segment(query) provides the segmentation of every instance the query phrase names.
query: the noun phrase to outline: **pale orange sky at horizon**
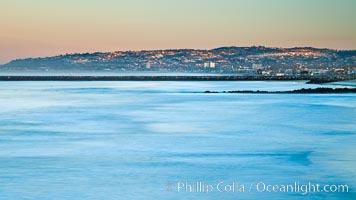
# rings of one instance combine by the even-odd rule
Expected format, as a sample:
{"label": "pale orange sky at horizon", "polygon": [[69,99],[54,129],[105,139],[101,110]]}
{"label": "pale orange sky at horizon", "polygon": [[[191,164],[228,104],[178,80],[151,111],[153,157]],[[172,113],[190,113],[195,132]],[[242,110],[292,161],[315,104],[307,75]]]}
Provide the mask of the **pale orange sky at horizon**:
{"label": "pale orange sky at horizon", "polygon": [[55,55],[70,53],[101,52],[124,50],[177,49],[183,48],[210,49],[225,46],[248,46],[259,45],[275,47],[285,47],[308,46],[323,48],[342,49],[356,49],[356,26],[354,22],[356,1],[350,0],[259,0],[119,0],[93,0],[89,1],[79,0],[74,1],[66,0],[59,1],[51,0],[1,0],[0,5],[0,63],[5,63],[17,58],[54,56]]}

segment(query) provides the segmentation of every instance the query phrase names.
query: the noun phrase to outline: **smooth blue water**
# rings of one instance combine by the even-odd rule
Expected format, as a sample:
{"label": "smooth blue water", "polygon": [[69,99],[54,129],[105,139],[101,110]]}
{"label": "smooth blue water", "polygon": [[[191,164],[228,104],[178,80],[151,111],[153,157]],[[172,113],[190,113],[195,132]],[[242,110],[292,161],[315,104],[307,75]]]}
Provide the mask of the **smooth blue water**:
{"label": "smooth blue water", "polygon": [[[305,85],[301,82],[0,82],[0,199],[218,199],[356,199],[356,107],[355,94],[203,94],[205,90],[219,91],[244,89],[277,91],[295,89],[305,87],[319,87],[319,85]],[[348,184],[350,193],[314,193],[306,195],[299,193],[280,193],[256,192],[255,185],[261,181],[271,184],[291,184],[295,182],[306,183],[311,182],[321,184]],[[192,193],[177,190],[178,182],[188,182],[192,184],[199,181],[213,185],[222,181],[229,183],[234,181],[246,186],[246,192],[224,193],[214,191],[210,193]],[[252,183],[252,192],[248,191]]]}

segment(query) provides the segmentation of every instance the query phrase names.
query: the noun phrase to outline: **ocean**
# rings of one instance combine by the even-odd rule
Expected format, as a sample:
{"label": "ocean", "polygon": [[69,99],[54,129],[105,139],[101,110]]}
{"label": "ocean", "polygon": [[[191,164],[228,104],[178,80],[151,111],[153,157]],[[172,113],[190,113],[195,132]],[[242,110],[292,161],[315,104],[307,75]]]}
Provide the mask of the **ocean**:
{"label": "ocean", "polygon": [[[113,199],[310,199],[356,199],[356,94],[207,94],[203,91],[253,90],[276,91],[321,87],[321,85],[305,85],[303,81],[210,82],[54,82],[0,82],[0,199],[77,199]],[[344,87],[339,82],[326,87]],[[318,184],[321,191],[315,191]]]}

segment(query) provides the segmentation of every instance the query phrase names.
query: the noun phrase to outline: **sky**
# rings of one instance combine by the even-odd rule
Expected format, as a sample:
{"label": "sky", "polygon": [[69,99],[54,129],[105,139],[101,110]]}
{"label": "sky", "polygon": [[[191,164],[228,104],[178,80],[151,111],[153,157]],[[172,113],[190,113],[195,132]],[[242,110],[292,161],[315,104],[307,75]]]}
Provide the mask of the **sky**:
{"label": "sky", "polygon": [[246,46],[259,45],[277,47],[309,46],[338,49],[356,49],[356,0],[0,0],[0,64],[19,58],[52,56],[66,53],[103,52],[122,50],[176,49],[181,48],[208,49],[224,46]]}

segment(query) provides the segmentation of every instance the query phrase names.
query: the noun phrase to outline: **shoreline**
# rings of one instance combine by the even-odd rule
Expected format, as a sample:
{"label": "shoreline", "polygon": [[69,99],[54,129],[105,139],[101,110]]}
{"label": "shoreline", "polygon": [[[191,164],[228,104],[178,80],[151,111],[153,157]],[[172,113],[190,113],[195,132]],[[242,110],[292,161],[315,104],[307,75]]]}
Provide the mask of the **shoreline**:
{"label": "shoreline", "polygon": [[10,75],[12,76],[0,76],[0,81],[306,81],[307,84],[318,84],[334,82],[356,79],[356,76],[350,76],[342,75],[344,76],[326,77],[302,76],[234,76],[230,75],[222,76],[163,76],[16,76]]}

